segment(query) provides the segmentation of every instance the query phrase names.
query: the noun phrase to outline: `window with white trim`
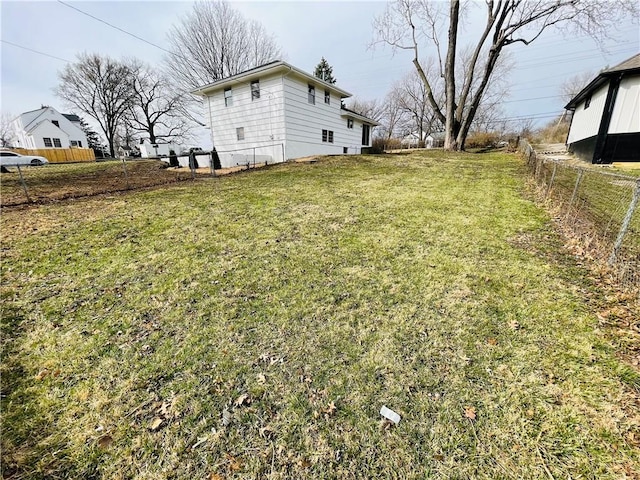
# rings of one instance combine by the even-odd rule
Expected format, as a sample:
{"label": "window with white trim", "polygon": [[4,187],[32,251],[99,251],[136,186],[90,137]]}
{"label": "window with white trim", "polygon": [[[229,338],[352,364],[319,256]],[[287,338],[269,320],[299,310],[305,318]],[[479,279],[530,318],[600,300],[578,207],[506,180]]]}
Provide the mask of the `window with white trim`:
{"label": "window with white trim", "polygon": [[243,140],[245,139],[244,128],[245,127],[238,127],[237,129],[236,127],[237,139],[238,141]]}
{"label": "window with white trim", "polygon": [[324,93],[324,103],[328,105],[330,105],[330,92],[329,90],[325,90]]}
{"label": "window with white trim", "polygon": [[308,84],[308,103],[313,104],[315,104],[315,86]]}
{"label": "window with white trim", "polygon": [[53,146],[51,138],[44,137],[43,139],[45,147],[51,147]]}
{"label": "window with white trim", "polygon": [[351,118],[347,119],[347,126],[349,129],[353,129],[354,124],[353,119],[349,119]]}
{"label": "window with white trim", "polygon": [[56,148],[60,148],[62,147],[61,142],[62,141],[58,138],[53,138],[53,143]]}
{"label": "window with white trim", "polygon": [[260,88],[259,79],[257,79],[251,81],[251,95],[252,101],[260,98]]}
{"label": "window with white trim", "polygon": [[333,143],[334,141],[334,132],[332,131],[323,129],[322,132],[322,142],[329,143]]}
{"label": "window with white trim", "polygon": [[224,93],[225,107],[229,107],[233,105],[232,89],[233,88],[229,87],[224,89]]}

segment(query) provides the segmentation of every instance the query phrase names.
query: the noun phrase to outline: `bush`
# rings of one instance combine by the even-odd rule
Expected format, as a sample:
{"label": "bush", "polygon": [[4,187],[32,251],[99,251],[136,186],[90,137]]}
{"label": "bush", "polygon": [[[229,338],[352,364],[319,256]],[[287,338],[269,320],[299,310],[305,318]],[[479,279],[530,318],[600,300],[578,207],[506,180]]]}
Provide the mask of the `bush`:
{"label": "bush", "polygon": [[475,133],[469,134],[465,143],[465,148],[487,148],[496,146],[500,140],[500,135],[494,132],[477,132]]}

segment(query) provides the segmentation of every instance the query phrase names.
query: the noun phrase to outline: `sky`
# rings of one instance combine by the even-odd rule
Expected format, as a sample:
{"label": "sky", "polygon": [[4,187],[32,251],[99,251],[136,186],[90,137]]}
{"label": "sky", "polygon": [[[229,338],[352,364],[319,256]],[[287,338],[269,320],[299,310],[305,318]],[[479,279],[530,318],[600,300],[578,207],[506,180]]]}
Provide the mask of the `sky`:
{"label": "sky", "polygon": [[[0,112],[15,115],[49,105],[65,113],[69,110],[54,93],[60,70],[80,53],[97,53],[115,58],[135,57],[161,69],[166,52],[77,11],[74,7],[163,48],[169,49],[166,34],[192,7],[192,1],[57,1],[2,1],[0,5],[1,48],[0,53]],[[311,74],[323,55],[332,67],[338,86],[364,100],[382,99],[395,83],[413,68],[411,54],[406,51],[395,52],[381,45],[371,48],[373,36],[372,20],[384,12],[386,3],[381,1],[230,1],[246,18],[260,21],[268,32],[274,35],[284,54],[284,60]],[[622,23],[604,44],[604,50],[589,37],[549,31],[529,46],[517,44],[510,48],[513,66],[506,75],[509,95],[504,105],[504,117],[514,125],[522,118],[534,118],[538,127],[563,112],[564,102],[559,97],[561,84],[573,75],[591,72],[595,75],[602,68],[615,65],[640,52],[640,31],[630,20]],[[460,42],[469,41],[479,22],[472,14],[466,20]],[[205,129],[196,132],[198,146],[210,149],[211,143]],[[422,48],[425,54],[433,53],[429,48]]]}

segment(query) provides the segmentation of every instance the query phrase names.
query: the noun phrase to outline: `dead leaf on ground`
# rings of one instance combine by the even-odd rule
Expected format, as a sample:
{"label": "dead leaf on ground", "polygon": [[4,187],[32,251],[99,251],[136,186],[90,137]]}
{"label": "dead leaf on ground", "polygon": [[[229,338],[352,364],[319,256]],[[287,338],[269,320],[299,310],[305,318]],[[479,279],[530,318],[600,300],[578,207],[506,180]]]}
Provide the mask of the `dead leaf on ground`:
{"label": "dead leaf on ground", "polygon": [[324,415],[328,417],[328,416],[332,416],[335,412],[337,408],[336,407],[335,403],[333,401],[328,404],[328,405],[323,411]]}
{"label": "dead leaf on ground", "polygon": [[155,417],[152,421],[149,428],[153,431],[157,430],[163,423],[164,421],[163,419],[159,417]]}
{"label": "dead leaf on ground", "polygon": [[260,373],[259,373],[256,378],[258,383],[262,385],[262,384],[266,383],[266,377],[264,374]]}
{"label": "dead leaf on ground", "polygon": [[245,405],[249,405],[251,402],[250,396],[246,393],[241,395],[235,400],[234,404],[238,407]]}
{"label": "dead leaf on ground", "polygon": [[211,473],[209,476],[209,480],[225,480],[225,477],[217,473]]}
{"label": "dead leaf on ground", "polygon": [[45,369],[44,369],[39,372],[38,373],[35,378],[39,381],[43,380],[49,373],[49,370]]}
{"label": "dead leaf on ground", "polygon": [[509,327],[513,330],[519,330],[521,326],[520,326],[519,322],[513,320],[508,323]]}
{"label": "dead leaf on ground", "polygon": [[469,419],[471,420],[475,420],[477,415],[475,407],[470,406],[466,406],[464,409],[464,416]]}
{"label": "dead leaf on ground", "polygon": [[232,471],[238,471],[242,469],[242,464],[240,460],[228,454],[224,454],[229,462],[229,466]]}
{"label": "dead leaf on ground", "polygon": [[113,438],[109,435],[104,435],[97,440],[97,443],[100,448],[108,448],[113,442]]}
{"label": "dead leaf on ground", "polygon": [[494,338],[488,338],[487,341],[488,344],[493,346],[497,345],[497,340]]}
{"label": "dead leaf on ground", "polygon": [[433,456],[434,460],[439,461],[441,462],[445,460],[445,456],[440,454],[437,454]]}

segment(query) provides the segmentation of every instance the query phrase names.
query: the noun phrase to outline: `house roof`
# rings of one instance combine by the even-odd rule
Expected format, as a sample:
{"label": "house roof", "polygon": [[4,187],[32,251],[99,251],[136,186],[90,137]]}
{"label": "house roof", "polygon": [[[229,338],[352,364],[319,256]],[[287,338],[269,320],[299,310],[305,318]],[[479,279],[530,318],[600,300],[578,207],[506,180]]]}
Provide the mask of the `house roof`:
{"label": "house roof", "polygon": [[321,85],[326,89],[331,90],[336,93],[342,98],[346,98],[352,96],[352,94],[338,87],[293,66],[281,60],[271,62],[211,83],[198,88],[191,91],[192,94],[204,96],[208,92],[215,91],[234,84],[251,80],[267,73],[286,72],[291,72],[298,75],[315,84]]}
{"label": "house roof", "polygon": [[70,121],[80,123],[81,120],[79,116],[74,114],[61,114]]}
{"label": "house roof", "polygon": [[353,118],[358,119],[374,126],[378,126],[379,124],[378,122],[343,106],[341,108],[341,116],[345,117],[349,117]]}
{"label": "house roof", "polygon": [[640,73],[640,53],[633,56],[613,67],[603,70],[565,106],[565,110],[574,110],[583,99],[609,81],[609,78],[618,74],[633,74]]}

